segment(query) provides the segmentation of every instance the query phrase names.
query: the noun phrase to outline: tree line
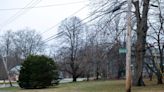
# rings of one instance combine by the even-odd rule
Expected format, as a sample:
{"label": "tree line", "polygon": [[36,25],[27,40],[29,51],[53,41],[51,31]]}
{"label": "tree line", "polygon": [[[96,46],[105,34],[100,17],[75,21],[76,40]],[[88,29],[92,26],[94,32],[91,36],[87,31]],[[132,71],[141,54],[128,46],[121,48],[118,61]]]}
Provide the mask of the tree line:
{"label": "tree line", "polygon": [[[120,48],[125,48],[126,44],[126,22],[127,4],[126,0],[90,0],[91,14],[90,12],[89,21],[86,22],[76,16],[72,16],[67,18],[63,20],[58,28],[58,37],[54,41],[58,43],[55,49],[51,49],[52,53],[54,50],[53,57],[58,64],[60,69],[65,77],[72,77],[74,82],[79,77],[85,77],[89,80],[91,78],[100,79],[107,79],[111,78],[117,79],[124,78],[125,74],[125,54],[118,53]],[[151,78],[152,74],[155,74],[157,79],[157,84],[163,84],[162,75],[164,72],[164,62],[163,58],[164,42],[164,12],[161,10],[164,6],[164,2],[161,0],[132,0],[132,17],[131,21],[132,25],[132,54],[133,78],[133,85],[140,86],[146,85],[143,80],[143,75],[144,69]],[[2,38],[2,48],[1,55],[6,56],[13,56],[18,57],[21,59],[26,57],[31,54],[38,54],[44,51],[44,43],[41,36],[33,31],[26,29],[17,32],[13,32],[7,31]],[[158,62],[156,58],[159,58]]]}
{"label": "tree line", "polygon": [[[19,30],[15,32],[11,31],[7,31],[2,34],[0,38],[1,42],[0,43],[1,44],[0,47],[1,47],[0,52],[0,56],[1,62],[0,67],[1,65],[0,74],[0,79],[6,79],[7,75],[5,71],[5,67],[4,66],[6,63],[7,67],[7,71],[9,71],[14,67],[21,64],[24,59],[28,56],[32,54],[41,54],[41,52],[43,52],[45,48],[43,47],[45,46],[42,39],[42,36],[34,30],[26,28],[26,29]],[[4,64],[3,62],[4,60]]]}
{"label": "tree line", "polygon": [[[60,37],[57,40],[61,42],[60,47],[57,56],[56,54],[57,61],[61,62],[62,69],[72,75],[75,82],[80,73],[85,71],[86,76],[96,76],[98,80],[100,75],[109,76],[110,71],[114,70],[118,71],[113,74],[119,75],[124,75],[125,69],[125,62],[122,58],[126,59],[124,55],[118,53],[119,48],[124,47],[125,49],[126,41],[126,29],[127,31],[126,24],[127,2],[124,0],[90,0],[91,10],[91,18],[90,16],[91,21],[86,23],[76,17],[68,18],[62,21],[61,26],[59,26]],[[157,80],[157,84],[161,84],[163,83],[162,79],[162,75],[164,71],[163,67],[164,67],[163,55],[164,43],[163,35],[164,29],[163,25],[164,19],[164,12],[161,10],[164,6],[164,2],[160,0],[132,0],[132,17],[131,21],[132,25],[132,51],[133,59],[132,64],[134,72],[133,79],[133,85],[140,86],[145,85],[143,78],[144,74],[143,73],[145,69],[150,74],[155,73]],[[114,62],[112,66],[109,65]],[[91,72],[87,74],[86,72]],[[154,58],[159,58],[159,60],[157,59]]]}

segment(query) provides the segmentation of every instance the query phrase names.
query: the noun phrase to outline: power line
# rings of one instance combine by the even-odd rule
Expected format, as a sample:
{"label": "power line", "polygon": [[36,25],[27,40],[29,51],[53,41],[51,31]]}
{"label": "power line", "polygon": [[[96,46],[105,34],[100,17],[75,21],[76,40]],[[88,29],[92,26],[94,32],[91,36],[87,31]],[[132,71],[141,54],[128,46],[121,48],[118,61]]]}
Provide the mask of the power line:
{"label": "power line", "polygon": [[[107,5],[108,1],[106,2],[99,7],[95,9],[94,13],[82,20],[85,20],[97,13],[97,11],[98,11],[104,8],[105,8],[105,5]],[[55,25],[49,28],[40,34],[46,33],[44,32],[49,31],[51,30],[61,23],[60,21],[59,23],[58,23]],[[78,10],[76,12],[71,15],[72,16],[79,12],[88,6],[89,5],[85,5],[85,6]],[[101,9],[100,9],[100,8],[101,8]]]}
{"label": "power line", "polygon": [[[60,35],[56,34],[54,35],[53,35],[44,40],[44,43],[46,43],[58,37]],[[83,19],[77,24],[79,24],[83,21],[93,16],[95,14],[91,14],[93,15],[90,15]],[[95,19],[99,17],[96,17],[88,21],[89,22],[93,21]],[[88,22],[84,23],[83,25],[87,23]],[[79,27],[78,25],[77,27]],[[60,34],[61,34],[61,33],[60,32]]]}
{"label": "power line", "polygon": [[78,2],[74,2],[64,3],[56,4],[46,5],[33,7],[19,8],[12,8],[4,9],[0,9],[0,11],[4,11],[17,10],[23,10],[28,9],[41,8],[53,7],[58,6],[62,6],[75,4],[82,3],[85,1],[80,1]]}
{"label": "power line", "polygon": [[[23,10],[20,10],[17,12],[5,21],[2,25],[2,27],[6,26],[6,25],[11,23],[16,20],[16,19],[22,15],[24,15],[22,14],[28,11],[26,10],[27,11]],[[37,0],[35,1],[34,0],[30,1],[27,5],[26,4],[24,8],[31,6],[30,7],[37,5],[41,0]],[[1,29],[2,29],[2,28],[1,27]]]}
{"label": "power line", "polygon": [[[17,19],[22,15],[28,11],[26,10],[19,10],[19,11],[14,14],[14,15],[9,18],[1,25],[3,27],[1,29],[8,24],[10,24],[11,23]],[[37,0],[35,1],[34,0],[30,1],[27,5],[26,4],[24,8],[31,7],[35,7],[37,4],[41,2],[41,0]],[[28,10],[30,10],[29,8]]]}
{"label": "power line", "polygon": [[[96,9],[95,9],[94,13],[81,20],[78,24],[82,22],[96,14],[97,12],[98,11],[102,9],[106,7],[104,6],[108,4],[106,3],[102,5]],[[44,40],[45,43],[54,39],[58,37],[58,34],[54,34],[56,35],[53,35]],[[83,24],[83,25],[92,21],[100,17],[105,14],[107,13],[105,13],[100,15],[99,15],[84,23]],[[55,26],[50,29],[52,29],[58,25],[55,25]],[[112,11],[111,10],[111,12],[112,12]],[[109,12],[108,11],[108,13],[109,13]],[[100,9],[100,8],[101,8],[101,9]]]}
{"label": "power line", "polygon": [[55,37],[59,35],[57,34],[55,34],[45,39],[44,42],[45,42],[51,39],[54,39],[54,37],[57,38]]}
{"label": "power line", "polygon": [[[46,30],[41,33],[42,34],[46,33],[46,32],[50,31],[61,23],[62,22],[58,22],[58,23],[52,26]],[[83,7],[77,10],[77,11],[70,15],[71,16],[72,16],[78,13],[87,7],[88,7],[88,4]]]}
{"label": "power line", "polygon": [[[76,28],[81,26],[81,25],[87,24],[87,23],[92,22],[94,20],[106,14],[111,13],[111,12],[113,13],[116,12],[117,10],[115,10],[115,8],[107,12],[105,12],[103,14],[99,15],[87,21],[87,22],[84,22],[84,23],[78,26],[76,26]],[[50,42],[48,42],[56,38],[59,36],[62,35],[62,32],[58,34],[53,35],[48,38],[44,41],[44,43]],[[79,23],[77,23],[77,25],[84,21],[87,19],[93,16],[93,15],[95,15],[96,12],[86,17],[86,18],[82,19]],[[121,3],[120,6],[124,5]],[[103,6],[105,6],[104,4]],[[96,10],[98,10],[97,8]],[[115,10],[114,12],[113,10]],[[110,8],[107,8],[110,9]],[[61,34],[59,35],[59,34]],[[125,3],[125,2],[124,2]],[[103,7],[104,8],[104,7]],[[120,8],[121,9],[121,8]],[[101,10],[101,9],[100,9]],[[118,9],[119,10],[119,9]]]}
{"label": "power line", "polygon": [[[44,43],[46,43],[60,36],[61,34],[62,36],[62,31],[61,33],[53,35],[48,38],[44,40]],[[107,14],[105,13],[103,14],[102,14],[93,18],[90,20],[86,22],[85,22],[82,24],[78,26],[76,26],[76,28],[80,27],[80,26],[88,23],[104,15],[105,14]],[[80,21],[77,25],[79,24],[90,17],[94,15],[91,15],[87,17]],[[60,35],[59,36],[59,34],[60,34]]]}

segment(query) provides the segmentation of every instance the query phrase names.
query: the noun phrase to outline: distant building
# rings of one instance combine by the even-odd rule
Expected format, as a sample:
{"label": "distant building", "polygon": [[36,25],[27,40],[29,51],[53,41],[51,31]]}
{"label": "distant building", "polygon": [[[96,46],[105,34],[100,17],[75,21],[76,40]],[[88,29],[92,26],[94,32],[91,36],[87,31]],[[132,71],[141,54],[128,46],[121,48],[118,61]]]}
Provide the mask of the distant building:
{"label": "distant building", "polygon": [[[7,62],[7,67],[10,75],[11,74],[12,74],[13,71],[9,71],[16,66],[21,64],[22,60],[21,59],[17,59],[14,57],[7,57],[7,61],[6,64]],[[1,55],[0,58],[0,80],[4,80],[8,79],[7,74],[5,69],[4,64],[2,60],[3,60]]]}

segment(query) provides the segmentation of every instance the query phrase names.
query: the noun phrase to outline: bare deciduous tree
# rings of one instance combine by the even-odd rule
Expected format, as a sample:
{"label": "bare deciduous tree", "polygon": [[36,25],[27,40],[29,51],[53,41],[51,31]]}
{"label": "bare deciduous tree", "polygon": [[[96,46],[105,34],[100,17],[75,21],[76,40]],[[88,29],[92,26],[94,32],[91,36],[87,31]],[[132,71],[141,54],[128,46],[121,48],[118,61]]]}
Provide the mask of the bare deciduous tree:
{"label": "bare deciduous tree", "polygon": [[76,82],[77,78],[81,75],[83,71],[82,70],[80,64],[81,63],[78,58],[79,58],[78,53],[81,47],[82,47],[82,44],[83,40],[82,42],[83,37],[84,27],[81,22],[81,20],[77,17],[70,17],[72,18],[68,18],[62,21],[60,26],[59,27],[59,31],[62,33],[61,40],[65,40],[63,42],[63,47],[67,48],[66,49],[67,56],[65,56],[66,62],[65,60],[65,65],[64,65],[65,67],[64,71],[65,71],[72,75],[73,81],[74,82]]}
{"label": "bare deciduous tree", "polygon": [[15,46],[15,52],[21,57],[26,58],[28,55],[33,54],[38,54],[44,50],[44,46],[41,35],[37,33],[36,32],[35,30],[25,29],[23,30],[22,30],[15,32],[13,39],[13,42]]}
{"label": "bare deciduous tree", "polygon": [[158,48],[157,50],[153,45],[149,44],[147,47],[147,50],[149,54],[148,53],[149,56],[147,58],[148,60],[144,62],[146,64],[146,68],[147,66],[150,70],[151,71],[156,75],[157,79],[157,84],[162,84],[163,83],[162,79],[162,75],[161,68],[157,66],[159,66],[157,59],[158,57],[157,53],[158,51],[157,52]]}

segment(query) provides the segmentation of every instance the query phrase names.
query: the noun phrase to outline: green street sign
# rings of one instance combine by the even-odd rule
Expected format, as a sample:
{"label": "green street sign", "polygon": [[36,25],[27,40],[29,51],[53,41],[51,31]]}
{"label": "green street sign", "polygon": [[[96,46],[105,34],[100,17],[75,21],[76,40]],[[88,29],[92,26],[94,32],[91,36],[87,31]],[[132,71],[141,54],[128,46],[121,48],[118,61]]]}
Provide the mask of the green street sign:
{"label": "green street sign", "polygon": [[126,48],[120,48],[119,51],[119,53],[126,53],[127,52]]}

